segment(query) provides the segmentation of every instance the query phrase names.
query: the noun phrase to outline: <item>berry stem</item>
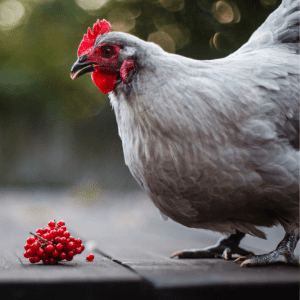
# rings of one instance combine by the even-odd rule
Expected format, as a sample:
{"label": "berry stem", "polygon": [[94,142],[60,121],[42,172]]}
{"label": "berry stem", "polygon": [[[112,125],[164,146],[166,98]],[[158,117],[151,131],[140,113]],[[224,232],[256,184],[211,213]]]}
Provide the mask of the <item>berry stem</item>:
{"label": "berry stem", "polygon": [[41,247],[45,247],[47,245],[46,241],[45,243],[41,243],[39,240],[38,243],[39,243]]}
{"label": "berry stem", "polygon": [[37,237],[43,241],[45,242],[49,242],[47,240],[34,233],[31,232],[29,233]]}

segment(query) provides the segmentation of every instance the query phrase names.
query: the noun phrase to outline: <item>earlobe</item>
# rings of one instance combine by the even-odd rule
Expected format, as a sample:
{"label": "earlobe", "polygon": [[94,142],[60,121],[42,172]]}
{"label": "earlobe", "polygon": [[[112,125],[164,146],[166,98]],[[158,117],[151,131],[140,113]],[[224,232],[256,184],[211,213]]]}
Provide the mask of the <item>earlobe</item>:
{"label": "earlobe", "polygon": [[129,73],[134,69],[135,65],[134,60],[130,58],[123,61],[120,71],[120,75],[123,82],[127,84],[129,81]]}

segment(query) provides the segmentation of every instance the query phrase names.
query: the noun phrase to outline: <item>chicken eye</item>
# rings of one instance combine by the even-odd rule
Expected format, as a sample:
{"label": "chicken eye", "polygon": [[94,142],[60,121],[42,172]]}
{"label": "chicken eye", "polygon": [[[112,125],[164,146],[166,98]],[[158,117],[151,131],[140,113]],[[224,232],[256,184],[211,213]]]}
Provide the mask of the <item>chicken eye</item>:
{"label": "chicken eye", "polygon": [[111,46],[105,46],[107,47],[103,47],[102,50],[102,56],[105,58],[110,58],[114,53],[114,48]]}

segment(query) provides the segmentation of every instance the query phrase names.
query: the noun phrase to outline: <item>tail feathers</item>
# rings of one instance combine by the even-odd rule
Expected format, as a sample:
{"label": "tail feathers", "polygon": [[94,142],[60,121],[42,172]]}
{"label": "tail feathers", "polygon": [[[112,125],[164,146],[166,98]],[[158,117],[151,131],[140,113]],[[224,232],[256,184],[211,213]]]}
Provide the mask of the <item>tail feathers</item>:
{"label": "tail feathers", "polygon": [[299,28],[300,12],[300,0],[283,0],[280,6],[272,13],[269,16],[261,26],[255,31],[246,44],[243,45],[237,52],[247,52],[252,50],[270,46],[275,45],[285,45],[288,49],[292,49],[297,53],[299,53],[299,34],[300,26]]}
{"label": "tail feathers", "polygon": [[275,36],[276,40],[282,43],[299,43],[299,32],[300,26],[299,28],[300,20],[300,1],[296,0],[292,1],[291,0],[289,1],[283,1],[282,6],[281,4],[282,8],[286,10],[280,18],[284,21],[282,25],[278,29]]}

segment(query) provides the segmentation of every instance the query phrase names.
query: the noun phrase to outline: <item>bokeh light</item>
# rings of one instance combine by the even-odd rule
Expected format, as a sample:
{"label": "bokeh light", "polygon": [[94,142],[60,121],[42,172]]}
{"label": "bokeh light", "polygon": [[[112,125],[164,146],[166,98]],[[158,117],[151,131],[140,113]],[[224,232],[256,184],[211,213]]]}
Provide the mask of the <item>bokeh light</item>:
{"label": "bokeh light", "polygon": [[151,42],[155,43],[162,47],[166,52],[171,52],[171,53],[175,52],[175,43],[173,39],[166,33],[161,31],[151,33],[148,37],[148,41]]}
{"label": "bokeh light", "polygon": [[183,9],[184,7],[184,0],[159,0],[160,4],[166,9],[170,11],[179,11]]}
{"label": "bokeh light", "polygon": [[239,10],[235,4],[223,1],[218,1],[213,4],[212,9],[213,15],[216,20],[223,24],[236,23],[240,22],[240,14]]}
{"label": "bokeh light", "polygon": [[176,49],[179,49],[185,46],[189,41],[189,30],[185,28],[180,27],[178,24],[169,24],[171,25],[166,25],[161,27],[161,31],[162,31],[168,34],[173,40],[176,46]]}
{"label": "bokeh light", "polygon": [[116,8],[111,11],[108,15],[108,20],[111,24],[113,30],[125,32],[129,31],[135,27],[135,17],[133,13],[127,9],[121,8]]}
{"label": "bokeh light", "polygon": [[19,24],[21,20],[25,13],[25,9],[22,3],[18,1],[14,0],[8,0],[1,4],[0,5],[0,25],[2,30],[9,30],[13,28]]}
{"label": "bokeh light", "polygon": [[176,23],[176,21],[174,17],[174,14],[168,11],[161,11],[156,13],[153,20],[155,25],[159,32],[163,32],[167,34],[172,39],[176,46],[176,49],[179,49],[185,46],[189,41],[190,30],[181,24]]}
{"label": "bokeh light", "polygon": [[102,6],[108,2],[108,0],[75,0],[76,4],[84,10],[88,11],[92,11],[97,10]]}
{"label": "bokeh light", "polygon": [[140,7],[138,6],[132,6],[131,8],[130,6],[130,11],[131,15],[135,18],[137,18],[141,15],[142,11]]}
{"label": "bokeh light", "polygon": [[210,40],[210,47],[219,51],[227,52],[231,52],[235,42],[234,36],[229,33],[225,32],[217,32]]}

